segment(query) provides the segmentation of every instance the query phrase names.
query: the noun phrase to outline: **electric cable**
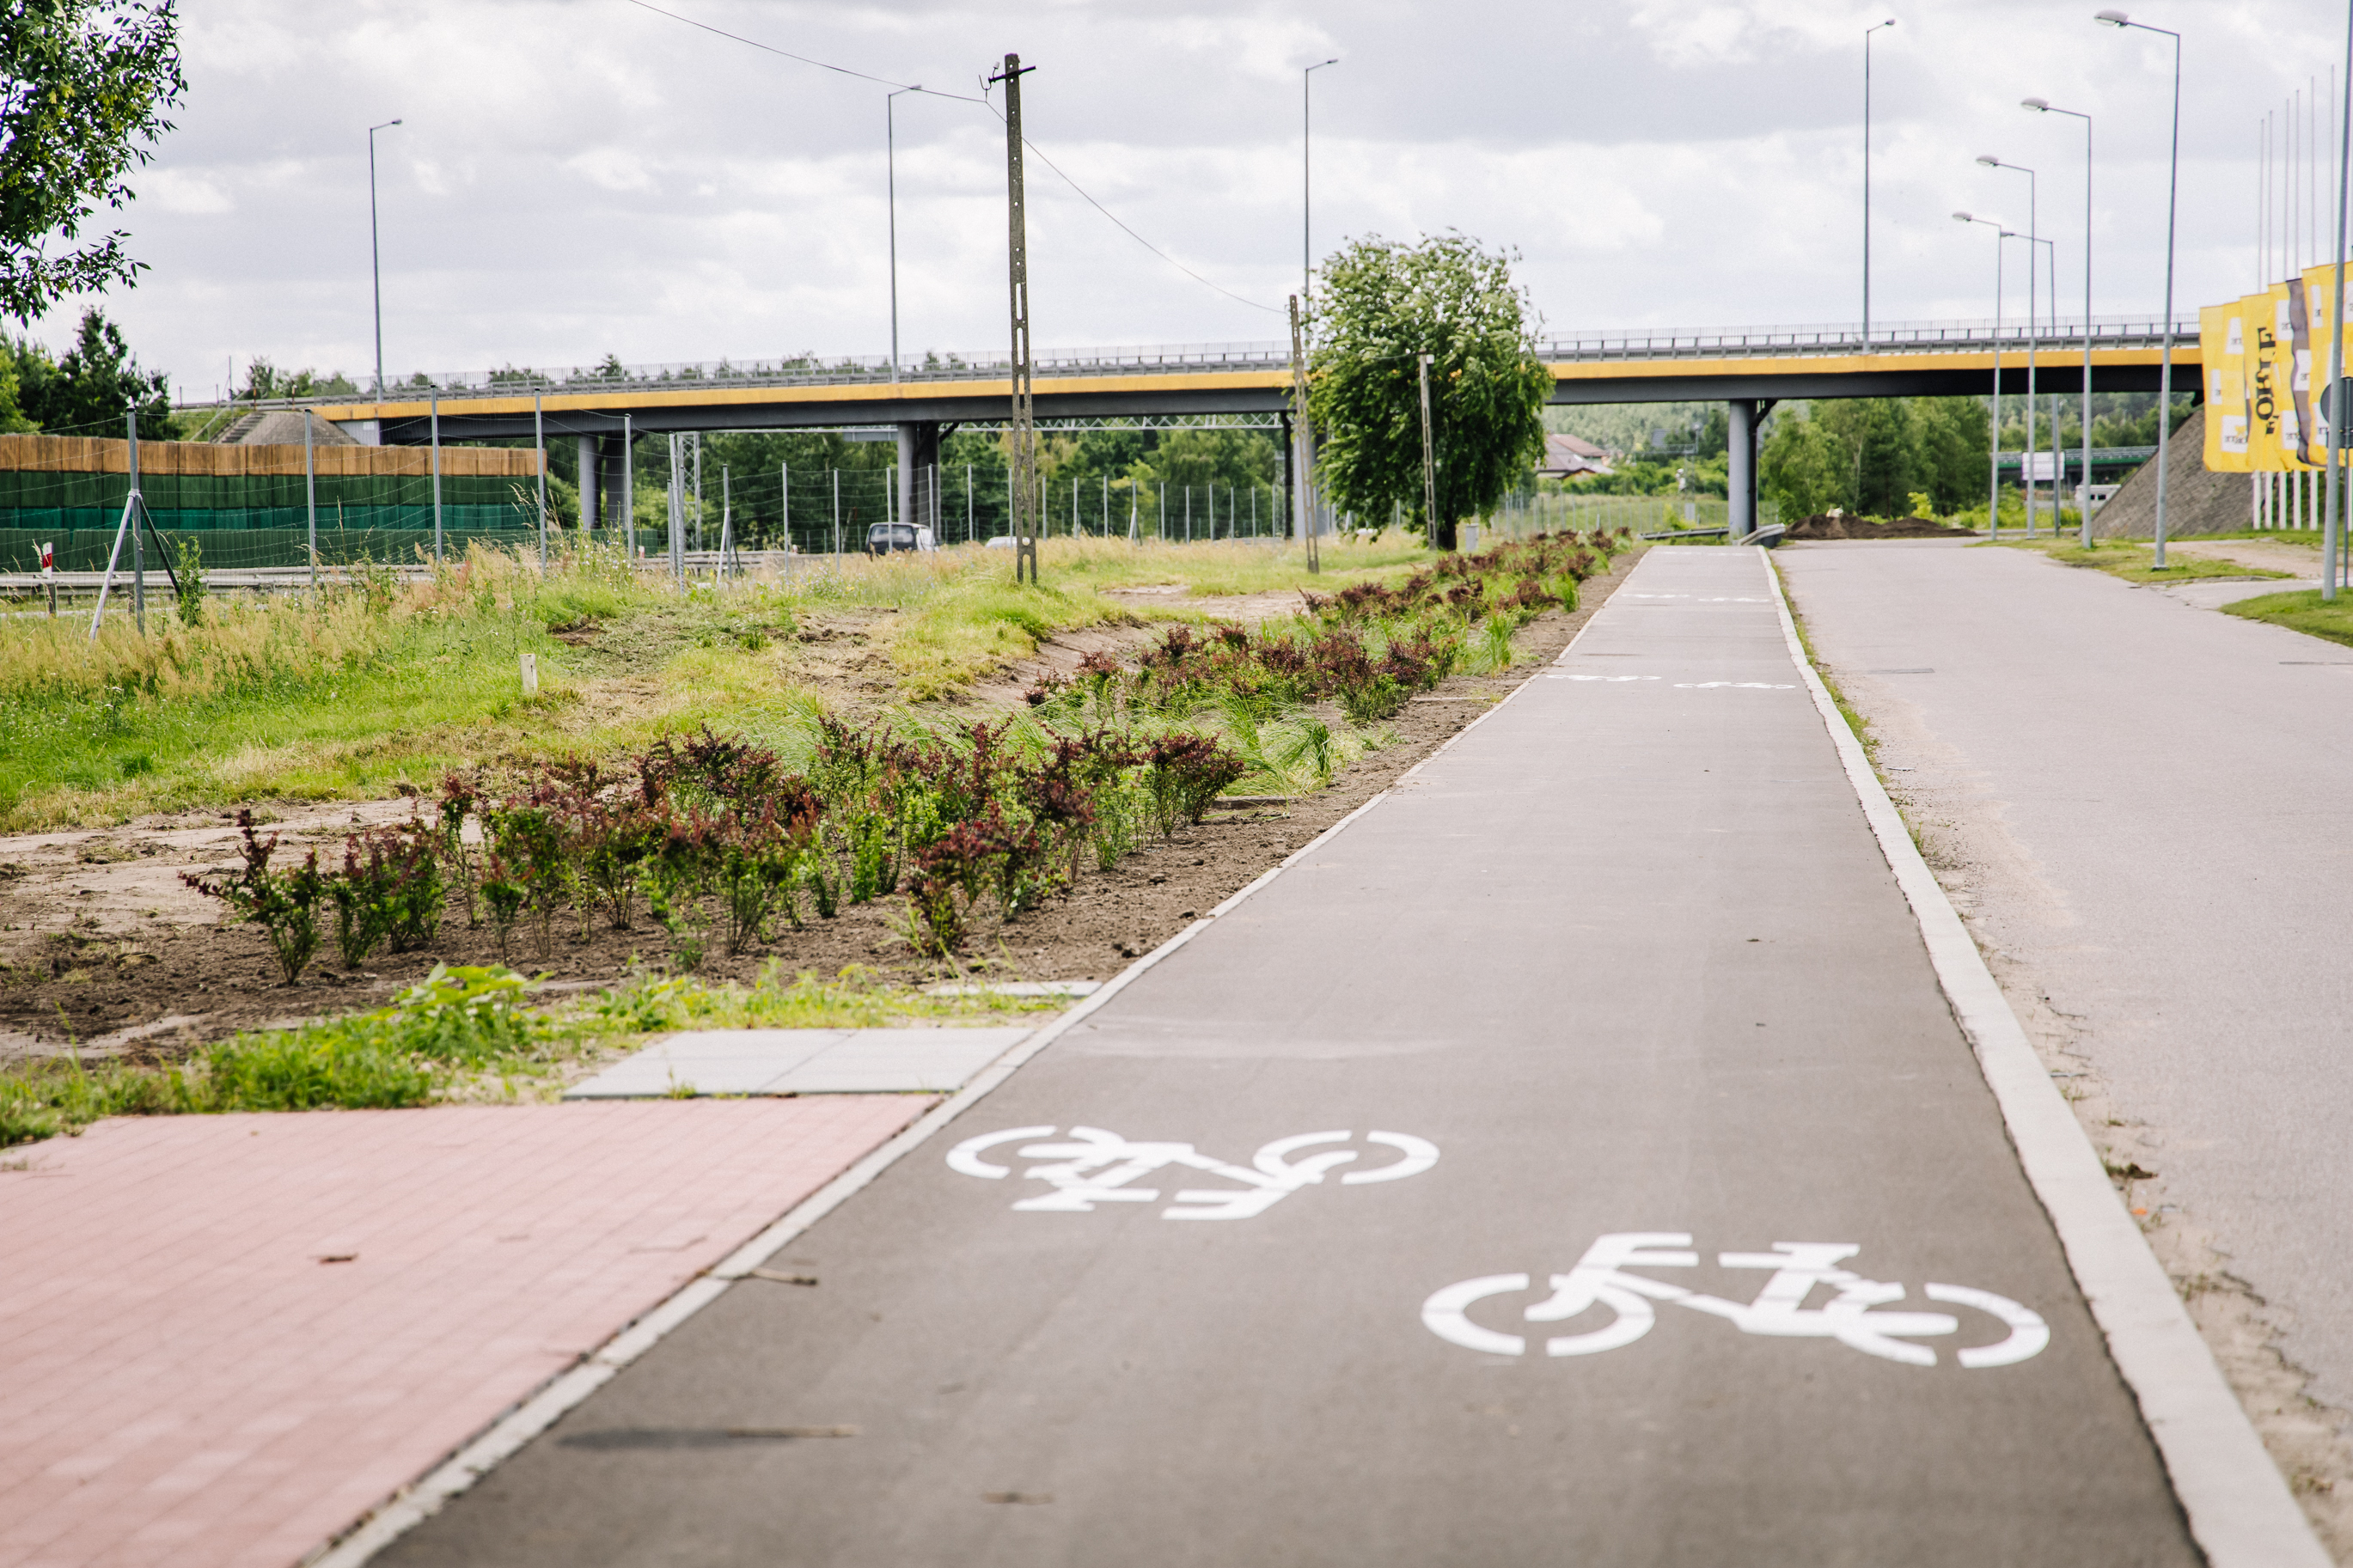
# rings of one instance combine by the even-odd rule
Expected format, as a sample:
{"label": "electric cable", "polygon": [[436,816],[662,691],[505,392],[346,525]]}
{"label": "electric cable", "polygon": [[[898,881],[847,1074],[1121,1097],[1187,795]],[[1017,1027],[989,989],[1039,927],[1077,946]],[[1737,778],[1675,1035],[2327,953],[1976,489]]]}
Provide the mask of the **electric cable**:
{"label": "electric cable", "polygon": [[[922,92],[925,95],[982,104],[1003,122],[1003,115],[988,97],[975,98],[900,82],[802,55],[728,31],[642,0],[628,0],[629,4],[724,38],[825,70],[898,89]],[[1247,298],[1219,285],[1160,249],[1098,201],[1025,135],[1022,144],[1097,212],[1156,257],[1196,281],[1247,307],[1280,315],[1281,310]]]}

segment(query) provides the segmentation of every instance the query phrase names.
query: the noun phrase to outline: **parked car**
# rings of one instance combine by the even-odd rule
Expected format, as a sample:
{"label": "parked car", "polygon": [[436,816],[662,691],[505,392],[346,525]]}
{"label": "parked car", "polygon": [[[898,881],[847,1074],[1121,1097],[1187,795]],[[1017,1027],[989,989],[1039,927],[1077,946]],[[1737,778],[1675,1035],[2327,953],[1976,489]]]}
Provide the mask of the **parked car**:
{"label": "parked car", "polygon": [[866,548],[871,554],[881,554],[904,551],[929,552],[937,548],[931,528],[901,522],[877,522],[870,528]]}

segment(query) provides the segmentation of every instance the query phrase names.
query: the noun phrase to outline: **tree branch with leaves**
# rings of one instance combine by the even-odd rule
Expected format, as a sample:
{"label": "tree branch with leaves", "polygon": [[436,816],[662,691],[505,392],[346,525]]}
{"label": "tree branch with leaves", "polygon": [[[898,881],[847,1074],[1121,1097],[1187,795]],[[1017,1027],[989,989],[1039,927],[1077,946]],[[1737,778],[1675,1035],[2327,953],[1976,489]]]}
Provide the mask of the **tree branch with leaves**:
{"label": "tree branch with leaves", "polygon": [[154,144],[174,124],[162,117],[185,92],[174,0],[12,0],[0,14],[0,313],[27,323],[62,296],[133,283],[143,266],[128,256],[122,229],[85,239],[82,227],[102,206],[119,210],[133,199],[127,174],[153,159]]}
{"label": "tree branch with leaves", "polygon": [[[1324,489],[1339,509],[1376,521],[1399,508],[1441,550],[1454,549],[1458,519],[1488,514],[1525,479],[1546,446],[1541,411],[1553,384],[1535,351],[1534,307],[1510,277],[1514,252],[1487,252],[1468,237],[1451,232],[1410,245],[1372,237],[1351,241],[1322,268],[1308,398],[1312,419],[1325,439],[1317,458]],[[1430,417],[1438,518],[1425,517],[1418,355],[1430,354]]]}

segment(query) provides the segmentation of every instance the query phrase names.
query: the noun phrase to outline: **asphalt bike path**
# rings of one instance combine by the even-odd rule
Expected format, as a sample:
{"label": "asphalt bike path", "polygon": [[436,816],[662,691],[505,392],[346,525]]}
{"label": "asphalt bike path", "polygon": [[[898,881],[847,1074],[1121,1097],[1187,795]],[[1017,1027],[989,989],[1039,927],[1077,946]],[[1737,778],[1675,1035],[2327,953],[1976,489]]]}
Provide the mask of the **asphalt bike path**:
{"label": "asphalt bike path", "polygon": [[1653,551],[1555,668],[1117,995],[377,1560],[389,1564],[1123,1564],[1822,1563],[2190,1564],[2199,1562],[2153,1445],[2081,1299],[1788,647],[1757,552]]}

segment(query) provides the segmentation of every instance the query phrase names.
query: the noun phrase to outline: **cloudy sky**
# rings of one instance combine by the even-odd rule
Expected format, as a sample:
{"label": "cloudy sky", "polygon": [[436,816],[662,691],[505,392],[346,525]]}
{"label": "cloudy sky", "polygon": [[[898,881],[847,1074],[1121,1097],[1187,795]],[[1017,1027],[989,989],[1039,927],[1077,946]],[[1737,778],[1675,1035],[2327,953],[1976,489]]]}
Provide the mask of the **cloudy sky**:
{"label": "cloudy sky", "polygon": [[[856,72],[967,96],[1008,48],[1023,55],[1029,139],[1094,198],[1211,289],[1121,231],[1046,168],[1031,164],[1034,331],[1041,347],[1274,341],[1300,273],[1302,65],[1338,56],[1315,79],[1314,237],[1319,252],[1355,234],[1407,237],[1451,227],[1522,253],[1519,273],[1553,329],[1852,321],[1861,315],[1862,28],[1893,15],[1873,43],[1873,319],[1882,321],[1989,316],[1994,237],[1950,219],[1962,207],[2025,225],[2026,177],[1976,165],[1984,152],[2040,169],[2040,224],[2057,239],[2064,310],[2080,313],[2084,180],[2082,123],[2020,110],[2027,94],[2094,113],[2098,126],[2095,313],[2156,313],[2162,297],[2168,41],[2094,26],[2090,0],[1614,0],[1243,4],[1243,0],[801,3],[797,0],[658,0],[670,11]],[[631,363],[888,350],[883,85],[762,52],[620,0],[182,0],[189,97],[125,220],[150,274],[104,307],[187,396],[203,396],[254,356],[364,376],[370,363],[367,125],[401,117],[378,141],[386,372],[583,363],[612,352]],[[2187,309],[2254,286],[2258,121],[2317,74],[2324,118],[2342,9],[2284,0],[2177,0],[2136,16],[2186,35],[2179,303]],[[912,93],[896,100],[900,324],[904,352],[997,347],[1005,336],[1002,125],[983,105]],[[80,309],[70,302],[34,331],[61,343]]]}

